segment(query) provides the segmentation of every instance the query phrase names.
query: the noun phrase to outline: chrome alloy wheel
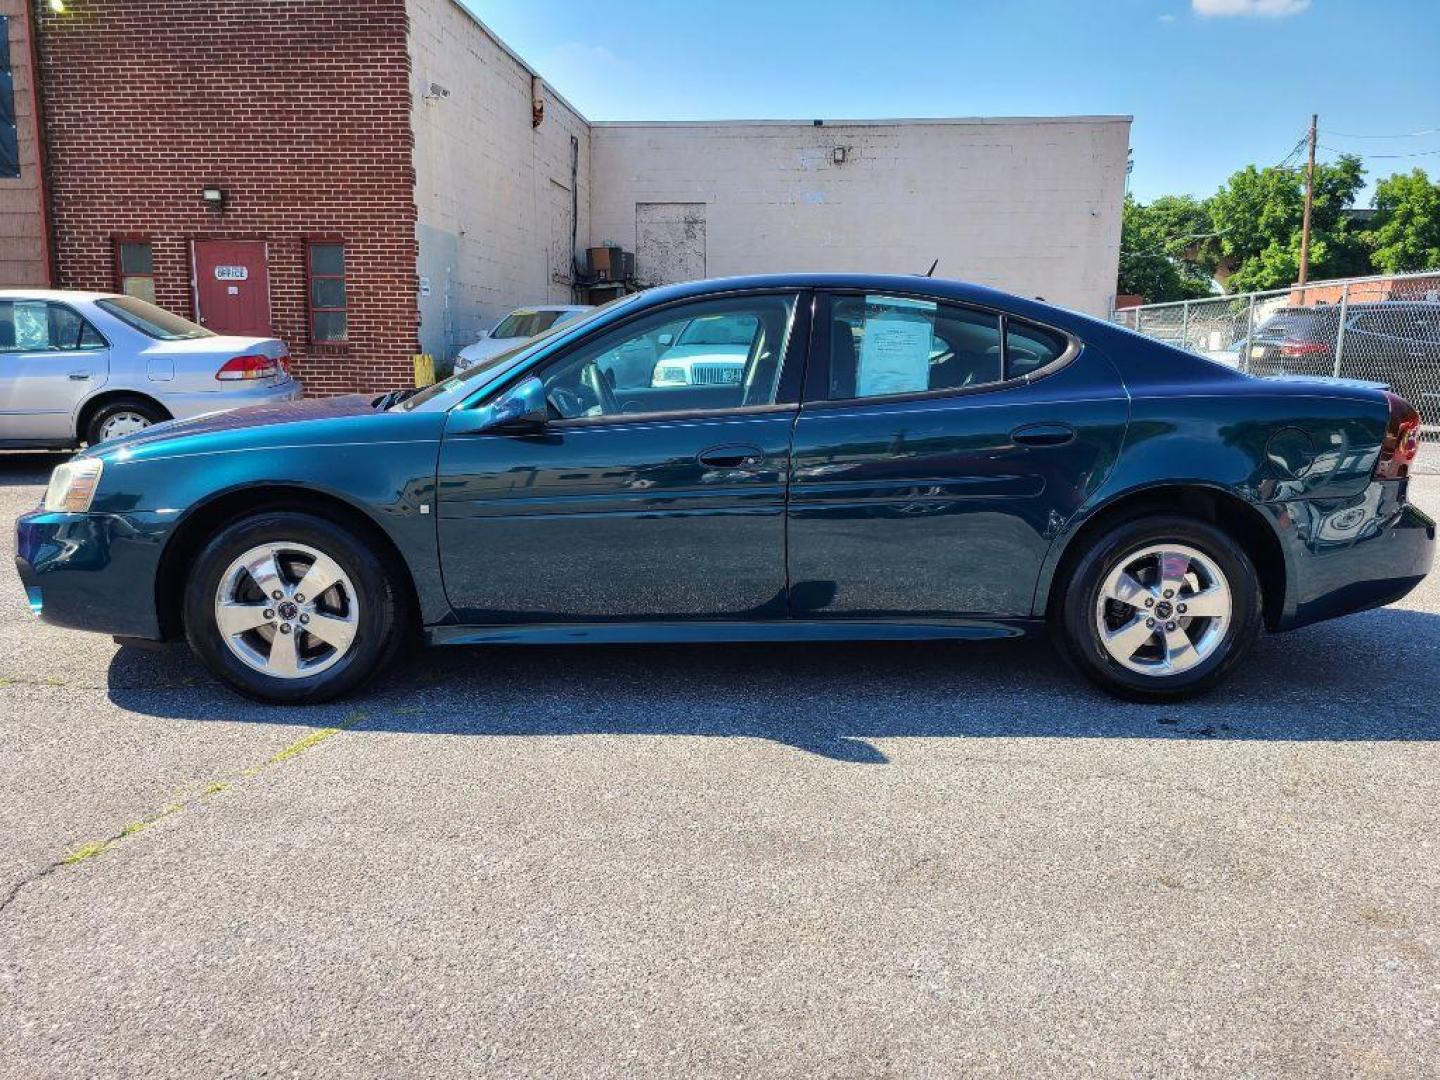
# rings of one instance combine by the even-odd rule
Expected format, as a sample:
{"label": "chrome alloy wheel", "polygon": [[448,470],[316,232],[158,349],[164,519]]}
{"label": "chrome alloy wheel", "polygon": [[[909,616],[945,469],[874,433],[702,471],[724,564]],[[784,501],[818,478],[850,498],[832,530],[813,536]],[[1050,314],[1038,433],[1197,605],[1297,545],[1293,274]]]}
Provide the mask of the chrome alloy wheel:
{"label": "chrome alloy wheel", "polygon": [[282,540],[254,547],[235,559],[221,577],[214,604],[215,620],[223,640],[232,653],[246,665],[264,674],[284,679],[308,677],[329,669],[349,652],[358,627],[359,605],[354,586],[339,564],[319,550],[301,543]]}
{"label": "chrome alloy wheel", "polygon": [[141,413],[129,410],[124,410],[115,413],[106,418],[98,431],[102,442],[121,436],[128,435],[152,426],[152,421]]}
{"label": "chrome alloy wheel", "polygon": [[1233,616],[1233,600],[1229,583],[1215,561],[1191,546],[1175,543],[1149,546],[1124,556],[1104,578],[1097,601],[1095,617],[1100,639],[1107,653],[1125,668],[1144,675],[1162,677],[1182,673],[1208,658],[1222,641]]}

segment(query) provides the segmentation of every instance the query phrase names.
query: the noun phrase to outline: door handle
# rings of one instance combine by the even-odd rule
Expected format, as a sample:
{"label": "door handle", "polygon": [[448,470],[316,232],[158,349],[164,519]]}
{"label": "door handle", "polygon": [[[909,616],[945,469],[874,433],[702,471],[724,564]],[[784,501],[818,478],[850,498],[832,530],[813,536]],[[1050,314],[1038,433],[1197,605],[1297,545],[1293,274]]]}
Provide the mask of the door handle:
{"label": "door handle", "polygon": [[1022,426],[1011,432],[1011,440],[1018,444],[1029,446],[1058,446],[1068,443],[1074,439],[1076,434],[1074,429],[1068,425],[1056,422],[1041,422]]}
{"label": "door handle", "polygon": [[713,468],[757,468],[765,462],[765,454],[759,447],[748,445],[724,445],[712,447],[699,452],[696,460],[700,465]]}
{"label": "door handle", "polygon": [[83,381],[91,378],[92,373],[88,371],[73,371],[69,373],[69,379],[77,381]]}

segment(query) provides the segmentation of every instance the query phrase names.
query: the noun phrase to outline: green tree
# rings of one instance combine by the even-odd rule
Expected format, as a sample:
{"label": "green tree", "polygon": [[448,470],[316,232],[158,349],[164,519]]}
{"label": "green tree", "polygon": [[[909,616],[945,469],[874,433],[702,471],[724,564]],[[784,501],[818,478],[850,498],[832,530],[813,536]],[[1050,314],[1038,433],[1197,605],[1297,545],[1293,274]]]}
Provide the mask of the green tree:
{"label": "green tree", "polygon": [[1377,269],[1389,273],[1440,268],[1440,184],[1432,183],[1424,170],[1416,168],[1409,174],[1395,174],[1378,183],[1372,204],[1378,213],[1370,236],[1373,247],[1372,260]]}
{"label": "green tree", "polygon": [[1209,219],[1203,204],[1188,195],[1161,197],[1144,206],[1129,195],[1124,203],[1118,292],[1137,293],[1150,303],[1166,302],[1208,295],[1213,291],[1208,272],[1193,260],[1198,236],[1210,231]]}
{"label": "green tree", "polygon": [[[1259,169],[1252,164],[1234,174],[1207,203],[1211,224],[1218,235],[1212,251],[1221,270],[1228,270],[1227,290],[1239,291],[1275,288],[1291,284],[1298,278],[1304,196],[1304,172],[1300,169],[1276,166]],[[1366,272],[1368,268],[1365,243],[1344,214],[1363,185],[1364,169],[1358,156],[1343,155],[1334,163],[1316,164],[1310,259],[1311,280]]]}

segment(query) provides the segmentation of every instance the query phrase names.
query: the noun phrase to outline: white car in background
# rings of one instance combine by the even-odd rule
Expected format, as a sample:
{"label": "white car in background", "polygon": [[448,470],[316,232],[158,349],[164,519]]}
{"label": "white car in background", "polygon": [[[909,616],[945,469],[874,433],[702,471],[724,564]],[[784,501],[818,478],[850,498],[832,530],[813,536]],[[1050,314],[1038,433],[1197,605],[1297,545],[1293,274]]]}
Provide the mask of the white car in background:
{"label": "white car in background", "polygon": [[721,314],[681,320],[661,326],[652,333],[634,338],[597,358],[597,364],[617,390],[670,386],[714,386],[741,385],[760,323],[753,314]]}
{"label": "white car in background", "polygon": [[753,315],[736,314],[703,317],[692,320],[675,334],[662,334],[659,341],[660,351],[653,369],[653,385],[739,385],[743,380],[746,364],[759,327],[758,321]]}
{"label": "white car in background", "polygon": [[593,310],[592,306],[548,304],[519,308],[506,315],[494,328],[487,332],[476,342],[462,349],[454,361],[454,372],[463,372],[478,363],[512,349],[522,342],[554,327],[573,320],[586,312]]}
{"label": "white car in background", "polygon": [[133,296],[83,291],[0,289],[0,447],[64,448],[97,443],[165,421],[254,405],[290,401],[303,396],[303,386],[291,377],[289,350],[278,338],[223,336]]}

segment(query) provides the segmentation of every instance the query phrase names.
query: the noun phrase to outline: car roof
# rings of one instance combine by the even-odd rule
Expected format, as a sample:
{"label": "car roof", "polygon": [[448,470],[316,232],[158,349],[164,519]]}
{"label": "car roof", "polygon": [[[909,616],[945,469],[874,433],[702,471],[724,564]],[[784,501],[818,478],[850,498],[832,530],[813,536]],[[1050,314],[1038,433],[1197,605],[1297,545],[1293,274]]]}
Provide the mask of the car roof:
{"label": "car roof", "polygon": [[908,294],[984,307],[997,308],[1040,323],[1074,331],[1083,326],[1104,322],[1082,312],[1056,305],[1041,298],[1028,298],[987,286],[950,279],[918,275],[799,272],[717,278],[656,287],[641,294],[639,304],[645,307],[674,300],[756,289],[813,289]]}
{"label": "car roof", "polygon": [[584,311],[591,310],[592,305],[535,304],[537,305],[521,305],[511,310],[510,314],[520,311],[535,312],[560,311]]}
{"label": "car roof", "polygon": [[99,299],[117,297],[117,293],[79,290],[65,290],[41,288],[8,287],[0,289],[0,299],[21,299],[67,301],[93,301]]}

